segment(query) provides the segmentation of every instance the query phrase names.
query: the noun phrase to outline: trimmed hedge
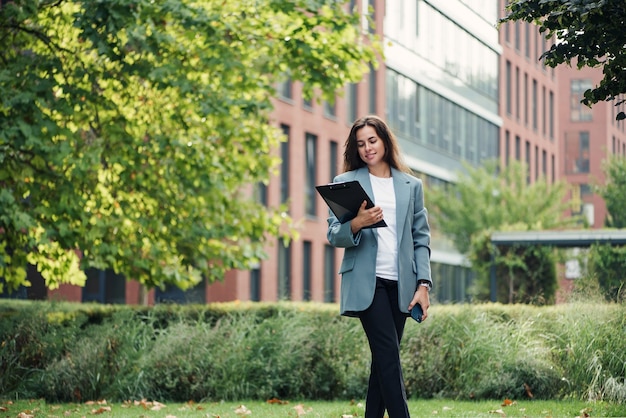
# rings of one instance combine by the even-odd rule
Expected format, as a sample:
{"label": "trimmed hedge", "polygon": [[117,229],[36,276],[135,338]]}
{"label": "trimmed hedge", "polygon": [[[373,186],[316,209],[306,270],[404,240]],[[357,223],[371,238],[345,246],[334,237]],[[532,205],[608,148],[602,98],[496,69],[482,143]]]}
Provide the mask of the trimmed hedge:
{"label": "trimmed hedge", "polygon": [[[147,399],[181,402],[256,399],[362,399],[365,395],[369,370],[369,349],[358,319],[339,317],[337,305],[309,303],[233,303],[198,305],[160,305],[153,307],[0,300],[0,398],[43,398],[50,402],[67,401]],[[616,304],[573,304],[542,307],[517,305],[483,304],[431,307],[429,320],[421,324],[408,320],[402,345],[402,358],[408,395],[412,398],[498,399],[507,398],[559,399],[569,397],[626,403],[626,307]]]}

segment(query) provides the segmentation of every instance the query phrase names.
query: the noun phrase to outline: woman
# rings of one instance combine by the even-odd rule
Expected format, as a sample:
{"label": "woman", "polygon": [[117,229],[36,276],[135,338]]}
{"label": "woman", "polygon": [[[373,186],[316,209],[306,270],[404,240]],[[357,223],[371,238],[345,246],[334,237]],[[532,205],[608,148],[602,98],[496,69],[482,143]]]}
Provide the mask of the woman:
{"label": "woman", "polygon": [[[357,180],[375,203],[374,207],[366,210],[364,201],[355,218],[342,224],[331,213],[327,235],[329,241],[333,246],[346,248],[339,273],[342,275],[340,308],[342,315],[358,317],[368,338],[372,359],[366,402],[365,418],[382,418],[386,409],[390,418],[409,417],[400,359],[400,345],[406,320],[412,307],[419,303],[423,311],[422,321],[428,317],[429,291],[432,286],[430,270],[430,230],[424,203],[422,182],[413,176],[402,162],[396,138],[385,123],[378,116],[366,116],[354,122],[345,144],[344,173],[334,178],[335,182]],[[367,228],[382,219],[386,220],[387,227]]]}

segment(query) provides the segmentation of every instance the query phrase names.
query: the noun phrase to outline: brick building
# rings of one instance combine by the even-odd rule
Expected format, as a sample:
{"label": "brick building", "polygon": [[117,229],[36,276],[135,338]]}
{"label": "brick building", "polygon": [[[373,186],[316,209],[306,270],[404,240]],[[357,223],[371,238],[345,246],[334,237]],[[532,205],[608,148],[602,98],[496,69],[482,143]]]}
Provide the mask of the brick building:
{"label": "brick building", "polygon": [[[267,247],[268,258],[250,271],[230,271],[223,282],[201,285],[185,293],[176,289],[156,290],[143,294],[138,283],[115,275],[109,271],[89,271],[85,288],[65,285],[53,292],[46,291],[34,268],[28,269],[33,287],[21,290],[16,296],[35,299],[56,298],[107,303],[157,303],[168,300],[183,302],[304,300],[336,302],[339,290],[338,272],[342,251],[329,246],[326,240],[326,205],[316,194],[314,185],[329,182],[341,169],[344,140],[353,121],[364,114],[374,113],[384,117],[396,133],[406,160],[428,188],[454,181],[465,160],[477,165],[486,159],[499,158],[503,165],[514,159],[527,162],[529,182],[544,177],[552,182],[562,178],[578,186],[581,205],[594,227],[601,227],[605,216],[604,203],[592,192],[591,178],[602,179],[601,164],[607,154],[626,154],[626,139],[623,122],[615,123],[615,110],[610,104],[598,103],[591,111],[578,103],[582,92],[601,78],[601,70],[550,69],[537,58],[549,45],[534,26],[524,23],[505,24],[498,30],[494,24],[503,13],[506,0],[491,1],[479,0],[353,0],[350,5],[366,11],[369,6],[376,26],[363,28],[376,31],[383,39],[386,58],[358,84],[349,85],[333,104],[303,100],[301,85],[287,81],[279,85],[271,122],[283,129],[288,139],[276,152],[282,160],[279,172],[258,194],[263,201],[272,206],[288,202],[290,215],[298,224],[300,238],[286,246],[277,241]],[[467,301],[472,274],[464,257],[455,250],[452,241],[433,229],[432,250],[433,276],[435,280],[434,298],[441,303]]]}

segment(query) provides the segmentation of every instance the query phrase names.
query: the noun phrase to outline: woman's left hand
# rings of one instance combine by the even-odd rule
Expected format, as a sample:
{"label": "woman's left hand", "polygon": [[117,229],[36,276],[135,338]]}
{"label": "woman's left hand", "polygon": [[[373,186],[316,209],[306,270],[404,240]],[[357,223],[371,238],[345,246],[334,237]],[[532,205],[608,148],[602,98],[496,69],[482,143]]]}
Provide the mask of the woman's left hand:
{"label": "woman's left hand", "polygon": [[415,293],[411,302],[408,307],[409,313],[416,304],[420,305],[423,311],[422,322],[428,317],[428,309],[430,305],[429,294],[428,289],[423,286],[419,286]]}

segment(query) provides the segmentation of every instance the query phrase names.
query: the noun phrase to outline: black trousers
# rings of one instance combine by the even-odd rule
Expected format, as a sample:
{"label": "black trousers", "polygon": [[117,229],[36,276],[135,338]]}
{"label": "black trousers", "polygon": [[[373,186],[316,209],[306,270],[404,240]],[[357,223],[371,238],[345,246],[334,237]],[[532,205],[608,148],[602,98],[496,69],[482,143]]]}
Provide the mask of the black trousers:
{"label": "black trousers", "polygon": [[366,402],[365,418],[383,418],[386,409],[390,418],[406,418],[410,417],[407,404],[406,393],[400,360],[400,345],[407,315],[400,311],[398,304],[398,289],[396,281],[377,278],[375,294],[373,301],[370,307],[358,315],[368,340],[372,356],[372,360]]}

